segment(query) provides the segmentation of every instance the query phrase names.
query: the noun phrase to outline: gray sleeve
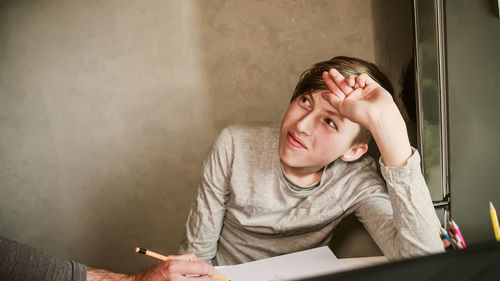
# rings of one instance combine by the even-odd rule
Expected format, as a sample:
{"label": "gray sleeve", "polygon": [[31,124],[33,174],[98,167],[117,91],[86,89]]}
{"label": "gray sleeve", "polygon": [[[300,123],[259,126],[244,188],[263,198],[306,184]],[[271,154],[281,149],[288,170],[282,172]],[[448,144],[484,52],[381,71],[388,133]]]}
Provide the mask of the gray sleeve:
{"label": "gray sleeve", "polygon": [[35,249],[2,237],[0,237],[0,280],[8,280],[12,281],[31,280],[50,281],[54,280],[69,281],[86,281],[86,266],[76,262],[64,260],[50,256]]}
{"label": "gray sleeve", "polygon": [[223,221],[225,214],[225,204],[229,195],[228,187],[228,183],[231,173],[232,153],[232,139],[228,127],[221,133],[203,163],[202,172],[195,199],[191,207],[186,224],[186,230],[185,237],[180,246],[179,250],[179,254],[192,253],[196,254],[198,258],[210,264],[217,253],[217,244],[222,227]]}
{"label": "gray sleeve", "polygon": [[385,166],[380,160],[381,170],[387,188],[388,198],[382,195],[364,197],[357,205],[356,214],[386,256],[390,259],[406,258],[445,251],[439,236],[440,224],[432,204],[431,198],[420,168],[420,158],[418,152],[413,148],[413,154],[404,167],[395,168]]}

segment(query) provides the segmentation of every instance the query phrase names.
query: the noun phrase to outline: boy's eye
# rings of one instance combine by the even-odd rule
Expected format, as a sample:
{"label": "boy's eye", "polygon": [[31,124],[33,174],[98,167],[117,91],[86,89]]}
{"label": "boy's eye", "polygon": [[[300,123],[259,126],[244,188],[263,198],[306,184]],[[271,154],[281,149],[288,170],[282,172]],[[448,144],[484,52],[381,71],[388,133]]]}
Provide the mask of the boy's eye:
{"label": "boy's eye", "polygon": [[325,122],[330,126],[336,129],[337,127],[334,122],[334,121],[328,118],[324,120],[326,121]]}
{"label": "boy's eye", "polygon": [[303,96],[300,98],[300,102],[308,107],[312,106],[311,105],[311,102],[310,101],[307,97]]}

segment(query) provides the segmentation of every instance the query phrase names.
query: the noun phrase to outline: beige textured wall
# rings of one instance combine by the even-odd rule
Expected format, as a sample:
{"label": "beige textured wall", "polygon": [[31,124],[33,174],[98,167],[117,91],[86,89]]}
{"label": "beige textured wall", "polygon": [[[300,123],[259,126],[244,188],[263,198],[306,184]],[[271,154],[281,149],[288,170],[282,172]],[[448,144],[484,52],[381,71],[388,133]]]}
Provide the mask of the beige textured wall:
{"label": "beige textured wall", "polygon": [[14,0],[0,2],[0,235],[26,243],[54,255],[117,271],[131,272],[154,262],[133,252],[135,246],[144,246],[163,253],[174,253],[182,236],[185,220],[199,175],[201,163],[212,142],[222,128],[229,124],[252,121],[279,121],[285,110],[299,74],[312,63],[342,54],[375,60],[372,0],[253,1],[238,0],[226,1],[168,1],[152,0],[132,1],[110,0],[106,1]]}

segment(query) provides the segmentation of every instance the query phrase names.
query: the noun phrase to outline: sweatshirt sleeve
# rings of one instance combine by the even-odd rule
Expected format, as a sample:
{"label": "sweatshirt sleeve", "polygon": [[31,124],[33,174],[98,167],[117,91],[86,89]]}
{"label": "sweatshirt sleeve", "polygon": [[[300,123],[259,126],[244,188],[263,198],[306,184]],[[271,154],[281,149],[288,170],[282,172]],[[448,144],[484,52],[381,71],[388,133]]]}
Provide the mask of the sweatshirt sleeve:
{"label": "sweatshirt sleeve", "polygon": [[[413,153],[405,166],[401,167],[387,167],[383,163],[381,158],[380,162],[382,175],[385,181],[388,197],[383,194],[375,196],[364,196],[357,204],[355,213],[378,245],[386,257],[393,260],[435,253],[445,251],[439,236],[440,223],[435,212],[429,192],[420,168],[420,158],[418,152],[412,148]],[[378,190],[386,189],[382,187]]]}
{"label": "sweatshirt sleeve", "polygon": [[47,281],[51,280],[72,281],[86,281],[86,266],[76,262],[65,260],[50,256],[33,248],[5,238],[0,237],[0,280],[20,281],[23,280],[36,280]]}
{"label": "sweatshirt sleeve", "polygon": [[191,207],[186,224],[185,238],[181,243],[179,250],[179,254],[192,253],[196,254],[199,259],[211,264],[217,252],[217,246],[226,210],[225,204],[229,195],[228,183],[231,173],[231,166],[233,154],[232,139],[228,128],[225,128],[215,142],[211,150],[203,163],[201,177],[199,182],[195,199]]}

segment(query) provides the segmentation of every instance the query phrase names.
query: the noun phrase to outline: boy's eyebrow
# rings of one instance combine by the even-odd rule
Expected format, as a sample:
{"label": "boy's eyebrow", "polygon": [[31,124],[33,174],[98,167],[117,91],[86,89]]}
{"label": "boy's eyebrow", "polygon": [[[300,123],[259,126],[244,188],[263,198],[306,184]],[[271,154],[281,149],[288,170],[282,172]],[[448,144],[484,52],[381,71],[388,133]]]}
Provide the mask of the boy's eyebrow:
{"label": "boy's eyebrow", "polygon": [[[327,109],[322,110],[328,114],[328,115],[337,116],[340,121],[340,123],[344,123],[344,118],[346,118],[337,111],[334,111]],[[313,93],[307,93],[302,96],[309,96],[313,101],[315,100],[312,94]],[[334,110],[336,110],[335,108]]]}
{"label": "boy's eyebrow", "polygon": [[341,115],[337,112],[336,112],[329,110],[325,110],[327,114],[332,115]]}
{"label": "boy's eyebrow", "polygon": [[339,120],[341,124],[342,123],[343,125],[345,117],[338,112],[330,111],[332,110],[325,109],[325,112],[330,115],[336,116]]}
{"label": "boy's eyebrow", "polygon": [[325,110],[325,111],[327,114],[339,117],[340,119],[344,119],[344,116],[339,113],[338,111],[334,111],[326,109]]}

